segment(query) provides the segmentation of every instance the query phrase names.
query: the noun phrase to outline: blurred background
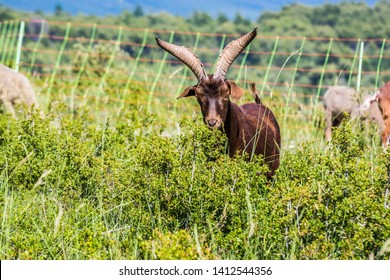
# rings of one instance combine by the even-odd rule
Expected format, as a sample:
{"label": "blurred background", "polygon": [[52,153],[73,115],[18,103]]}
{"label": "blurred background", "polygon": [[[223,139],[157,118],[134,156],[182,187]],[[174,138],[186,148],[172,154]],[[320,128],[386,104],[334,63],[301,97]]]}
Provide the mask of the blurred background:
{"label": "blurred background", "polygon": [[142,6],[143,11],[148,14],[165,12],[177,16],[189,17],[194,11],[205,12],[214,17],[224,13],[231,20],[238,14],[246,18],[254,21],[258,19],[264,11],[278,12],[284,7],[296,3],[314,7],[326,4],[338,4],[342,2],[349,2],[364,3],[372,7],[378,0],[349,1],[341,0],[299,0],[301,1],[291,0],[261,1],[251,0],[212,0],[214,1],[200,0],[191,2],[179,0],[166,1],[148,0],[138,1],[140,0],[117,0],[113,1],[95,0],[74,1],[68,0],[57,0],[53,1],[37,0],[33,1],[25,0],[1,0],[0,3],[6,6],[19,10],[30,11],[30,12],[39,11],[46,13],[51,13],[58,8],[73,15],[82,14],[99,16],[116,15],[120,14],[126,10],[133,11],[137,6]]}
{"label": "blurred background", "polygon": [[[247,83],[255,81],[263,101],[274,111],[281,125],[285,142],[295,144],[298,132],[300,141],[315,139],[323,136],[323,117],[322,96],[329,87],[335,85],[348,85],[362,92],[375,92],[390,76],[389,17],[390,1],[266,1],[124,1],[70,1],[62,0],[54,1],[0,0],[0,62],[28,75],[33,83],[42,107],[49,111],[53,102],[65,102],[71,115],[79,108],[87,106],[101,119],[112,118],[131,107],[142,108],[157,115],[168,126],[168,134],[174,133],[178,120],[200,114],[195,100],[175,100],[183,89],[196,82],[193,74],[176,59],[166,53],[155,44],[155,37],[194,49],[206,67],[207,72],[211,72],[219,53],[228,42],[258,26],[258,36],[246,50],[241,54],[228,72],[228,78],[234,80],[248,92]],[[252,101],[251,94],[245,94],[241,102]]]}

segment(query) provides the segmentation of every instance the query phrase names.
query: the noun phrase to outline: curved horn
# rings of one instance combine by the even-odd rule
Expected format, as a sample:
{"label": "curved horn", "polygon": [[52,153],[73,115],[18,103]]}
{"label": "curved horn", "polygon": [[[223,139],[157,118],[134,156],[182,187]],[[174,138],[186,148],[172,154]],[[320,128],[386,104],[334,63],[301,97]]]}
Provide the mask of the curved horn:
{"label": "curved horn", "polygon": [[200,60],[198,56],[196,55],[194,51],[187,47],[175,45],[161,40],[156,36],[156,41],[159,46],[166,51],[177,58],[188,67],[192,71],[199,81],[205,78],[207,75],[203,65]]}
{"label": "curved horn", "polygon": [[255,27],[253,31],[246,34],[237,39],[232,41],[225,47],[221,53],[214,73],[214,77],[222,77],[224,80],[227,72],[231,65],[238,56],[249,44],[257,35],[257,27]]}

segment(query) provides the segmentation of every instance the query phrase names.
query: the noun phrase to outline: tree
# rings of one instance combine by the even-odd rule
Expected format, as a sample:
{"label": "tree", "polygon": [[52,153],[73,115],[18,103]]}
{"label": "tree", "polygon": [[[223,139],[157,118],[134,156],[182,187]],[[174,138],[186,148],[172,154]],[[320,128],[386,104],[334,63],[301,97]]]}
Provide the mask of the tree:
{"label": "tree", "polygon": [[209,14],[202,12],[195,11],[189,20],[190,20],[191,23],[197,26],[203,26],[210,25],[210,24],[213,20]]}
{"label": "tree", "polygon": [[239,25],[250,25],[251,22],[243,17],[240,13],[237,13],[235,18],[234,20],[234,24]]}
{"label": "tree", "polygon": [[217,17],[217,22],[220,24],[222,24],[228,21],[229,20],[225,14],[221,13],[219,13]]}
{"label": "tree", "polygon": [[57,16],[62,14],[64,11],[64,10],[61,4],[57,3],[55,6],[54,11],[55,9],[55,15],[57,15]]}
{"label": "tree", "polygon": [[135,7],[134,13],[133,13],[135,17],[142,17],[144,16],[144,12],[142,6],[138,5]]}

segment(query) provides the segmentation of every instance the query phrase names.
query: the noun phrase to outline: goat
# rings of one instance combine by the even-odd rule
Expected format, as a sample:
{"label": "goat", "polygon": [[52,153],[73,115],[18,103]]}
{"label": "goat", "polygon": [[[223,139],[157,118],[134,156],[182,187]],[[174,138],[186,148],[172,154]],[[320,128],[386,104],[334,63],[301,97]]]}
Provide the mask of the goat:
{"label": "goat", "polygon": [[219,129],[225,133],[228,140],[229,156],[233,157],[239,152],[245,152],[249,154],[262,155],[266,164],[268,164],[269,168],[268,178],[272,177],[279,166],[279,152],[281,144],[279,125],[272,111],[262,104],[259,98],[255,99],[256,103],[247,103],[239,106],[231,101],[230,98],[238,99],[242,96],[243,91],[235,82],[226,79],[226,74],[232,63],[246,47],[257,36],[257,27],[254,30],[229,43],[222,51],[217,62],[214,74],[207,74],[204,67],[199,58],[192,50],[184,46],[178,46],[164,41],[156,37],[157,44],[163,49],[177,58],[189,68],[197,78],[198,82],[196,85],[188,87],[180,94],[179,98],[195,96],[200,106],[204,122],[210,129]]}
{"label": "goat", "polygon": [[368,95],[363,95],[363,102],[360,102],[360,96],[353,88],[345,86],[335,86],[329,88],[326,92],[323,99],[323,103],[325,110],[325,136],[327,141],[331,141],[332,128],[339,126],[343,119],[348,116],[352,119],[358,118],[362,119],[366,119],[369,121],[377,123],[380,130],[383,130],[384,124],[377,104],[371,102],[372,96]]}
{"label": "goat", "polygon": [[262,104],[261,100],[259,96],[259,94],[256,88],[256,84],[253,82],[249,84],[249,86],[251,89],[253,96],[255,100],[255,103],[260,104]]}
{"label": "goat", "polygon": [[0,103],[4,104],[5,110],[9,113],[16,118],[16,114],[15,112],[14,105],[20,103],[26,104],[28,106],[32,106],[34,103],[37,108],[38,105],[35,94],[29,81],[23,74],[15,72],[15,71],[1,64],[0,65]]}
{"label": "goat", "polygon": [[384,129],[382,130],[381,137],[382,145],[385,149],[389,145],[390,139],[390,81],[387,81],[379,90],[374,96],[371,100],[371,103],[375,104],[375,100],[377,104],[378,104],[384,124]]}

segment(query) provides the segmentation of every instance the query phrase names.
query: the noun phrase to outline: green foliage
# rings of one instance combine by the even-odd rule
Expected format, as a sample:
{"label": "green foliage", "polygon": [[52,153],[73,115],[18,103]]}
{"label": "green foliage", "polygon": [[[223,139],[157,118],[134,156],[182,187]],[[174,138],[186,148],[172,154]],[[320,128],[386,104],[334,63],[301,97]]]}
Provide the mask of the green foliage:
{"label": "green foliage", "polygon": [[142,251],[145,259],[175,260],[195,260],[201,258],[209,259],[213,259],[212,255],[209,248],[200,248],[200,252],[197,247],[196,242],[192,236],[188,232],[184,230],[180,230],[174,233],[163,234],[156,229],[153,233],[152,239],[147,241],[143,241],[141,244]]}
{"label": "green foliage", "polygon": [[280,168],[272,182],[264,178],[267,170],[260,157],[247,162],[245,157],[229,158],[225,152],[226,139],[222,133],[209,130],[199,120],[183,123],[181,135],[166,137],[161,134],[163,128],[154,117],[139,110],[130,110],[120,116],[114,125],[107,122],[97,127],[86,110],[71,119],[58,110],[58,119],[42,119],[38,113],[31,112],[18,121],[3,115],[0,120],[0,210],[2,223],[0,252],[2,259],[291,259],[365,259],[372,257],[381,259],[390,257],[384,244],[390,235],[388,191],[388,175],[390,163],[388,153],[381,153],[377,156],[367,154],[367,145],[359,141],[359,135],[348,122],[335,132],[333,141],[322,149],[316,143],[308,143],[297,149],[285,151]]}
{"label": "green foliage", "polygon": [[387,199],[385,194],[389,179],[386,171],[389,162],[380,158],[373,162],[363,157],[364,151],[359,145],[349,123],[337,130],[331,143],[323,150],[313,149],[313,146],[306,145],[297,152],[285,154],[284,164],[280,171],[279,176],[288,176],[293,180],[290,182],[282,181],[283,190],[279,190],[281,195],[275,197],[279,201],[280,210],[284,208],[285,214],[281,227],[287,229],[286,244],[287,248],[286,257],[301,259],[328,259],[341,258],[346,259],[367,258],[371,254],[378,256],[378,251],[389,235],[390,223],[388,206],[382,204]]}
{"label": "green foliage", "polygon": [[77,77],[72,86],[77,94],[83,96],[86,101],[84,104],[96,104],[100,96],[102,98],[106,108],[111,108],[112,104],[121,102],[127,106],[136,106],[146,103],[147,97],[147,91],[143,85],[138,81],[134,81],[126,75],[129,67],[123,62],[129,59],[129,54],[121,49],[118,44],[110,43],[98,43],[93,45],[89,45],[80,41],[72,46],[76,53],[72,59],[71,65],[72,73]]}

